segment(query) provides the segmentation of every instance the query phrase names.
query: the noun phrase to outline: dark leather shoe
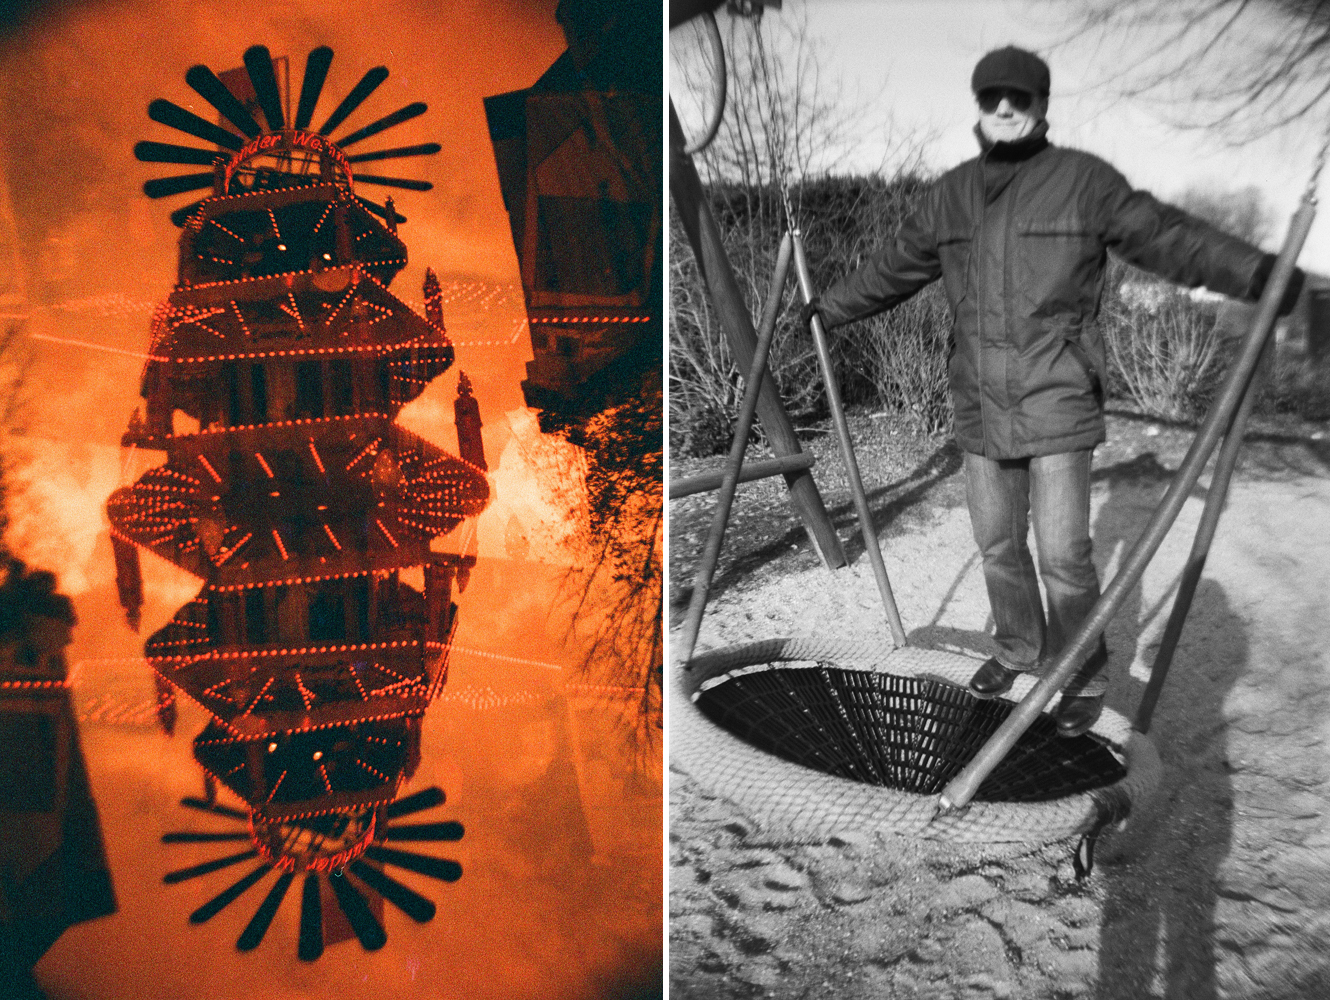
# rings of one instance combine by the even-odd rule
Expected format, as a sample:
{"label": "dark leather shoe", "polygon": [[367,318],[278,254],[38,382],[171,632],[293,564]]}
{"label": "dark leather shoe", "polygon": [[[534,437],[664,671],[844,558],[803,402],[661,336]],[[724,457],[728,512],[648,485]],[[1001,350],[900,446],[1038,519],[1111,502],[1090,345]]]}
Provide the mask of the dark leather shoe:
{"label": "dark leather shoe", "polygon": [[969,690],[976,697],[982,699],[990,699],[1009,691],[1020,672],[1006,668],[994,658],[990,658],[979,668],[969,682]]}
{"label": "dark leather shoe", "polygon": [[1078,736],[1088,732],[1100,716],[1103,705],[1103,696],[1063,696],[1055,713],[1058,735],[1069,738]]}

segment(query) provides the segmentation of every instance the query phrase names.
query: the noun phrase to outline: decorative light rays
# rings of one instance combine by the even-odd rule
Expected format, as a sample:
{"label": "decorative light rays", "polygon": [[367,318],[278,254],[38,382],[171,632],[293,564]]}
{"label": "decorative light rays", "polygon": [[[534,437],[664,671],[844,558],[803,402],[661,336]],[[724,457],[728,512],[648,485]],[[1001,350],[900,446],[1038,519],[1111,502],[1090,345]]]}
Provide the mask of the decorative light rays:
{"label": "decorative light rays", "polygon": [[[329,656],[322,663],[319,656],[256,659],[263,655],[256,650],[248,661],[243,653],[230,663],[202,656],[149,655],[149,663],[155,673],[209,713],[213,721],[195,743],[196,757],[212,741],[283,739],[297,734],[349,726],[408,723],[419,720],[446,678],[445,649],[422,650],[418,647],[380,650],[369,658]],[[246,786],[237,786],[237,794],[246,797]]]}
{"label": "decorative light rays", "polygon": [[[244,545],[253,546],[256,537],[269,539],[248,560],[277,560],[284,563],[298,555],[308,558],[354,557],[365,543],[348,550],[348,539],[364,537],[354,524],[363,514],[346,506],[355,489],[380,491],[375,481],[375,459],[387,447],[398,473],[393,489],[384,493],[371,521],[391,549],[400,549],[405,535],[420,542],[451,530],[462,518],[479,514],[488,502],[489,490],[481,470],[393,424],[362,446],[329,435],[300,437],[282,436],[255,450],[224,452],[177,452],[167,464],[148,471],[136,484],[117,490],[108,501],[108,516],[119,534],[202,576],[209,576],[198,543],[204,540],[207,560],[216,568],[225,565]],[[257,535],[248,521],[257,514],[285,523],[293,518],[308,518],[314,531],[293,539],[275,522]],[[273,455],[280,455],[288,474],[298,475],[299,488],[283,488]],[[200,468],[207,480],[189,473]],[[213,544],[207,544],[208,532],[214,532]]]}
{"label": "decorative light rays", "polygon": [[[219,126],[165,99],[154,100],[147,111],[152,120],[222,148],[217,150],[149,141],[138,142],[134,151],[139,161],[212,167],[210,171],[149,180],[143,187],[149,197],[158,198],[212,188],[215,195],[230,195],[234,186],[256,191],[337,179],[348,186],[362,184],[419,191],[431,190],[430,182],[378,175],[353,176],[350,164],[433,155],[442,150],[437,142],[402,146],[347,156],[344,149],[425,113],[428,107],[419,101],[408,104],[336,139],[327,138],[387,79],[388,69],[380,66],[368,71],[316,132],[309,128],[334,54],[326,45],[312,50],[306,62],[298,111],[292,123],[286,122],[269,52],[265,46],[254,46],[244,52],[244,65],[259,104],[262,124],[213,71],[199,64],[186,73],[185,82],[217,111],[224,124]],[[370,211],[395,223],[407,221],[392,209],[356,195],[356,201]],[[172,221],[182,226],[196,216],[205,199],[172,212]]]}
{"label": "decorative light rays", "polygon": [[[313,322],[321,310],[327,314],[316,320],[321,327],[343,336],[368,335],[369,329],[386,319],[396,320],[393,339],[376,339],[362,346],[390,352],[405,347],[444,349],[452,347],[447,337],[365,272],[349,265],[344,271],[347,288],[333,298],[310,282],[301,282],[299,287],[280,279],[315,272],[304,272],[244,279],[271,283],[239,292],[234,281],[211,305],[200,306],[198,289],[223,286],[190,286],[191,295],[176,293],[162,309],[164,340],[154,345],[153,360],[165,360],[168,354],[179,360],[205,360],[191,354],[190,340],[182,339],[182,327],[203,326],[202,320],[211,320],[206,332],[225,341],[250,341],[257,332],[266,339],[283,336],[295,342],[304,338],[307,317]],[[346,318],[340,325],[335,323],[345,310]],[[268,306],[276,298],[276,312]]]}
{"label": "decorative light rays", "polygon": [[[437,328],[429,324],[372,278],[366,281],[353,281],[317,327],[307,327],[304,317],[318,312],[319,294],[303,288],[300,295],[282,285],[272,290],[281,297],[267,319],[258,320],[247,314],[249,299],[227,298],[226,305],[203,308],[189,300],[175,301],[158,315],[158,330],[145,374],[151,374],[155,366],[170,365],[149,382],[149,396],[169,396],[193,388],[191,384],[176,385],[176,381],[214,375],[216,364],[228,362],[273,362],[344,358],[385,367],[388,378],[386,398],[375,397],[368,411],[385,406],[394,409],[417,397],[434,377],[450,368],[454,355],[453,346]],[[291,423],[275,411],[266,422],[270,426]],[[206,341],[185,333],[198,327],[207,332]],[[371,329],[386,322],[386,335],[380,336]],[[374,385],[367,373],[362,373],[362,386]],[[226,351],[226,345],[237,343],[246,349]],[[230,429],[210,426],[195,433]],[[266,349],[257,349],[256,339],[268,342]],[[308,338],[322,328],[322,332],[311,343]],[[337,414],[343,419],[361,414]],[[336,343],[326,339],[335,332]],[[274,325],[273,314],[283,321]],[[254,426],[242,421],[236,427]]]}
{"label": "decorative light rays", "polygon": [[235,944],[238,950],[249,951],[259,946],[296,877],[303,876],[298,956],[307,962],[319,958],[324,948],[321,886],[326,884],[364,949],[375,950],[386,943],[385,923],[375,913],[381,898],[419,924],[432,920],[438,910],[434,902],[383,869],[387,866],[450,884],[462,876],[462,867],[456,861],[385,846],[391,842],[456,842],[465,836],[460,822],[403,823],[398,821],[442,804],[446,800],[441,790],[433,786],[388,804],[271,819],[188,797],[181,805],[215,818],[246,823],[244,829],[183,831],[164,834],[164,844],[204,843],[251,840],[255,848],[169,872],[163,879],[168,885],[202,877],[257,858],[260,864],[191,913],[190,923],[204,924],[272,874],[277,876]]}

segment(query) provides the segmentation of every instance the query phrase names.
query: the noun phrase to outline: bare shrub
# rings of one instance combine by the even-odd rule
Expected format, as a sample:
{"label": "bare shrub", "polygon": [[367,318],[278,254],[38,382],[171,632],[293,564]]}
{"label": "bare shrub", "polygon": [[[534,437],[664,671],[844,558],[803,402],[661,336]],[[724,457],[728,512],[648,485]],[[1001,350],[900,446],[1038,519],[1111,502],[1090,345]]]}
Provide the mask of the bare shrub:
{"label": "bare shrub", "polygon": [[[670,377],[671,448],[680,455],[710,455],[727,450],[748,371],[740,372],[690,251],[671,255]],[[772,187],[754,189],[738,185],[713,185],[707,189],[725,249],[756,326],[785,226],[780,193]],[[783,306],[767,363],[788,412],[797,417],[816,413],[824,397],[812,342],[797,323],[799,298],[792,274],[783,292]],[[686,245],[683,229],[672,212],[672,237],[675,246]],[[760,439],[761,427],[755,423],[753,434]]]}
{"label": "bare shrub", "polygon": [[[830,339],[833,365],[845,402],[906,414],[925,432],[944,429],[951,414],[945,371],[950,325],[949,312],[939,288],[934,287],[887,314],[836,331]],[[670,374],[671,447],[677,454],[706,455],[726,450],[743,388],[741,377],[689,252],[671,257]],[[893,237],[925,185],[916,174],[903,174],[889,180],[878,177],[823,178],[799,185],[790,195],[801,204],[800,218],[808,221],[803,236],[815,290],[824,290]],[[770,276],[785,223],[779,190],[713,186],[708,191],[727,252],[738,274]],[[788,412],[797,418],[812,419],[826,412],[826,394],[812,341],[798,321],[799,298],[793,277],[787,286],[768,364]],[[767,289],[754,280],[748,302],[755,322]],[[682,227],[672,219],[672,240],[683,241]]]}
{"label": "bare shrub", "polygon": [[919,433],[929,434],[950,429],[953,413],[947,370],[948,350],[952,322],[950,309],[939,284],[934,284],[902,305],[863,324],[865,343],[861,352],[869,362],[875,389],[877,406],[907,418]]}
{"label": "bare shrub", "polygon": [[[952,324],[951,313],[940,285],[935,283],[894,309],[836,331],[833,342],[833,359],[846,402],[859,403],[907,417],[919,432],[931,433],[949,428],[953,416],[946,369]],[[808,185],[802,199],[815,222],[808,229],[809,254],[820,262],[814,269],[814,286],[823,290],[894,239],[906,217],[926,188],[926,181],[916,173],[901,173],[889,181],[878,178],[841,178]]]}
{"label": "bare shrub", "polygon": [[1109,395],[1132,400],[1145,414],[1186,423],[1203,415],[1216,391],[1226,365],[1226,354],[1216,330],[1218,308],[1214,303],[1195,300],[1183,290],[1170,284],[1122,280],[1135,272],[1117,263],[1110,271],[1110,292],[1101,311],[1100,321],[1109,360]]}
{"label": "bare shrub", "polygon": [[729,442],[729,415],[737,409],[738,374],[726,339],[712,313],[710,298],[701,280],[676,215],[671,209],[671,246],[676,249],[670,254],[669,371],[670,447],[678,455],[708,455],[723,451]]}
{"label": "bare shrub", "polygon": [[1277,364],[1271,386],[1265,394],[1271,409],[1278,413],[1292,414],[1306,421],[1330,421],[1330,357],[1314,360],[1303,357],[1285,357]]}

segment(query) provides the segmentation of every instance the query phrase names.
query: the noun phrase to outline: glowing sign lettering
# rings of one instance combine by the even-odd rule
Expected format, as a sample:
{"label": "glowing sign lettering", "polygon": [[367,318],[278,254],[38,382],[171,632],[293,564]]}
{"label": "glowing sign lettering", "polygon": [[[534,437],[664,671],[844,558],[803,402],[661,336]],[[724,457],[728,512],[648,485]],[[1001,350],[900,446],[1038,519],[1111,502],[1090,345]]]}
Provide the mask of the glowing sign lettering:
{"label": "glowing sign lettering", "polygon": [[224,190],[229,192],[232,179],[242,165],[259,154],[302,151],[312,152],[331,161],[342,170],[348,188],[352,183],[352,174],[349,161],[343,152],[333,143],[321,135],[301,130],[290,129],[259,136],[248,143],[233,155],[226,165],[224,173]]}

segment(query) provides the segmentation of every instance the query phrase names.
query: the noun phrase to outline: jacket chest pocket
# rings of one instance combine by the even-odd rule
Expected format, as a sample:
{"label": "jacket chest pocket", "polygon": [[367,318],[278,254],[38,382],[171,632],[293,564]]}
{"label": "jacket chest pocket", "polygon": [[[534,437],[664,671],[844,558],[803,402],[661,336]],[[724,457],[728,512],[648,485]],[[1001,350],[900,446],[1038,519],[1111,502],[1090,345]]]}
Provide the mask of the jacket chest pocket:
{"label": "jacket chest pocket", "polygon": [[1105,253],[1103,245],[1080,216],[1074,213],[1047,219],[1027,219],[1017,224],[1012,267],[1015,293],[1028,315],[1045,317],[1062,316],[1087,316],[1092,314],[1100,270],[1104,267]]}

